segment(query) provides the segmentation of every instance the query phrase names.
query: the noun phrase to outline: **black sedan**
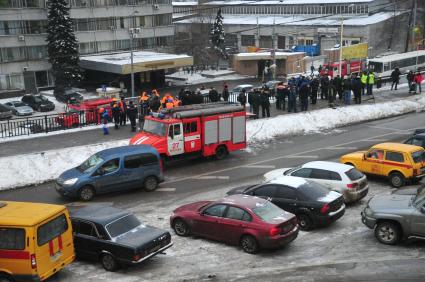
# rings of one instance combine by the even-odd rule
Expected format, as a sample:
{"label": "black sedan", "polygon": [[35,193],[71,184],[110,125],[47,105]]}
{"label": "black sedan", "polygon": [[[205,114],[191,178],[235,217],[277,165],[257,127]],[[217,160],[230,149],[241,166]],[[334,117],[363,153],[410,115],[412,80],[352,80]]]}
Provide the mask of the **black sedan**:
{"label": "black sedan", "polygon": [[140,263],[151,257],[162,252],[172,246],[171,237],[170,232],[150,226],[142,224],[134,215],[127,211],[107,206],[91,205],[86,207],[74,209],[71,207],[70,212],[74,235],[74,240],[75,250],[77,257],[97,261],[98,259],[106,271],[114,271],[121,265],[130,265]]}
{"label": "black sedan", "polygon": [[256,185],[241,187],[230,190],[227,194],[243,194],[252,195],[268,199],[276,205],[283,209],[296,215],[301,229],[304,230],[309,230],[316,226],[327,225],[335,221],[344,215],[345,211],[345,206],[342,194],[334,191],[330,191],[316,182],[306,180],[301,178],[290,176],[283,176],[274,179],[268,182]]}
{"label": "black sedan", "polygon": [[51,111],[55,109],[55,107],[54,103],[49,100],[45,96],[41,95],[40,95],[27,94],[22,97],[22,102],[26,104],[35,110],[40,112]]}
{"label": "black sedan", "polygon": [[403,143],[407,144],[419,146],[425,148],[425,129],[417,129],[411,137]]}

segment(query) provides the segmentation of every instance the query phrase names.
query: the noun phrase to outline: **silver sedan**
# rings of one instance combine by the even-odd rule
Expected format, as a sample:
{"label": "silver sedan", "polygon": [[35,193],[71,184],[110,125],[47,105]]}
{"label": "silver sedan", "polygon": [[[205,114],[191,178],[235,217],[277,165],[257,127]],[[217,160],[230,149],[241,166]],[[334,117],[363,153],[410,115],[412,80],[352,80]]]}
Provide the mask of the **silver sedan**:
{"label": "silver sedan", "polygon": [[32,115],[34,112],[32,108],[26,104],[20,101],[13,101],[5,103],[6,106],[10,108],[13,113],[14,114],[18,116],[23,116]]}

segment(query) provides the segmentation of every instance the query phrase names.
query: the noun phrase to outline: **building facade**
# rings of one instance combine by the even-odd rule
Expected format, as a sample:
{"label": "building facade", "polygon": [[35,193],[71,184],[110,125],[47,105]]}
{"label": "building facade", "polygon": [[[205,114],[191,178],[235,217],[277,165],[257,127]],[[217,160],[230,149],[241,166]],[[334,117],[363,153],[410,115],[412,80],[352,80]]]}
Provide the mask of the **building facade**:
{"label": "building facade", "polygon": [[[170,0],[68,0],[71,9],[69,14],[73,20],[75,33],[79,43],[80,55],[117,52],[130,49],[130,39],[129,28],[140,27],[140,33],[133,40],[133,49],[168,51],[173,48],[174,30],[172,19],[172,6]],[[46,0],[2,0],[0,4],[0,95],[17,91],[29,93],[34,93],[44,88],[54,86],[54,80],[50,71],[51,67],[47,60],[46,38],[47,12]]]}
{"label": "building facade", "polygon": [[[343,23],[343,45],[349,45],[367,42],[369,46],[369,58],[388,51],[397,52],[403,52],[412,48],[412,44],[409,44],[408,31],[409,21],[414,22],[411,1],[379,0],[269,0],[267,1],[240,1],[178,2],[174,3],[174,15],[176,30],[176,41],[179,42],[183,39],[198,37],[204,32],[198,32],[202,25],[210,25],[214,20],[217,10],[221,9],[223,16],[224,27],[226,35],[226,46],[239,52],[250,52],[253,48],[268,49],[291,50],[293,46],[318,44],[322,51],[331,48],[340,43],[341,25]],[[424,19],[423,14],[419,8],[416,14],[416,24],[423,25]],[[197,15],[190,18],[186,16],[194,13]]]}

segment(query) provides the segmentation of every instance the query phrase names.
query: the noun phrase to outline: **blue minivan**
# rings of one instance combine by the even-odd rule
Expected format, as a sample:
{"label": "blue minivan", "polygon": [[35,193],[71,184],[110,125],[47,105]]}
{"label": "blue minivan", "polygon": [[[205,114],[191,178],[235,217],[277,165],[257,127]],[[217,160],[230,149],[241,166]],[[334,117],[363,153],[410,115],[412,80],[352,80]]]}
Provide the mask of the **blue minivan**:
{"label": "blue minivan", "polygon": [[108,149],[99,152],[93,155],[80,165],[64,172],[56,179],[56,191],[64,197],[77,198],[84,201],[88,201],[98,194],[134,189],[143,188],[147,191],[152,191],[156,189],[159,183],[164,181],[161,162],[159,154],[154,147],[147,145],[138,145],[136,146],[125,146]]}

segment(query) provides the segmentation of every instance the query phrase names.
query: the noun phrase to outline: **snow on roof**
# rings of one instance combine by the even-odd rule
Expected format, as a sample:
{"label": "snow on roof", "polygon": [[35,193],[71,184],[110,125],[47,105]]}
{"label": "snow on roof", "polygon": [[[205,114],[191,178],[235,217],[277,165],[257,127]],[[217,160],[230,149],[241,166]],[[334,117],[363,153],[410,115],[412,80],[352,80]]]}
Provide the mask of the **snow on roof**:
{"label": "snow on roof", "polygon": [[173,1],[172,4],[172,6],[194,6],[198,5],[198,2],[196,1],[187,1],[179,2]]}
{"label": "snow on roof", "polygon": [[[193,64],[193,57],[186,55],[180,55],[147,51],[135,51],[133,54],[133,64],[134,72],[140,72],[155,69],[163,69],[191,65]],[[80,66],[84,68],[89,69],[115,73],[124,74],[130,73],[131,63],[131,52],[123,52],[123,53],[96,55],[84,56],[80,58]]]}
{"label": "snow on roof", "polygon": [[[287,0],[281,1],[283,0],[277,1],[263,1],[212,1],[204,4],[207,5],[295,5],[300,4],[298,5],[311,4],[343,4],[364,3],[370,3],[376,0]],[[176,2],[173,2],[173,6],[174,4]]]}
{"label": "snow on roof", "polygon": [[336,172],[343,173],[353,168],[351,166],[335,162],[323,161],[314,161],[312,162],[308,162],[301,166],[307,168],[312,168],[323,169]]}
{"label": "snow on roof", "polygon": [[[268,16],[260,15],[262,16],[248,15],[237,15],[225,14],[223,21],[225,25],[257,25],[257,20],[259,25],[271,25],[275,22],[276,25],[307,26],[341,26],[341,20],[340,16],[330,15],[329,17],[317,18],[317,15],[279,15],[279,17],[273,16],[272,15]],[[344,19],[344,26],[363,26],[378,23],[389,19],[393,17],[395,13],[389,12],[384,12],[380,13],[377,13],[370,16],[366,15],[360,16],[361,15],[349,16],[347,15]],[[201,18],[193,18],[179,21],[175,23],[189,23],[200,22]],[[395,15],[399,15],[403,12],[399,12]]]}
{"label": "snow on roof", "polygon": [[419,51],[414,51],[405,53],[388,55],[387,56],[383,56],[379,58],[374,58],[369,60],[369,61],[378,62],[383,62],[381,63],[390,62],[396,60],[405,59],[414,57],[419,56],[424,56],[425,54],[425,50],[417,50]]}
{"label": "snow on roof", "polygon": [[[235,59],[240,61],[247,60],[269,59],[271,58],[271,53],[269,52],[252,52],[250,53],[243,53],[235,54],[234,57]],[[276,52],[275,54],[275,58],[278,59],[285,59],[289,56],[292,56],[304,54],[304,52]]]}

